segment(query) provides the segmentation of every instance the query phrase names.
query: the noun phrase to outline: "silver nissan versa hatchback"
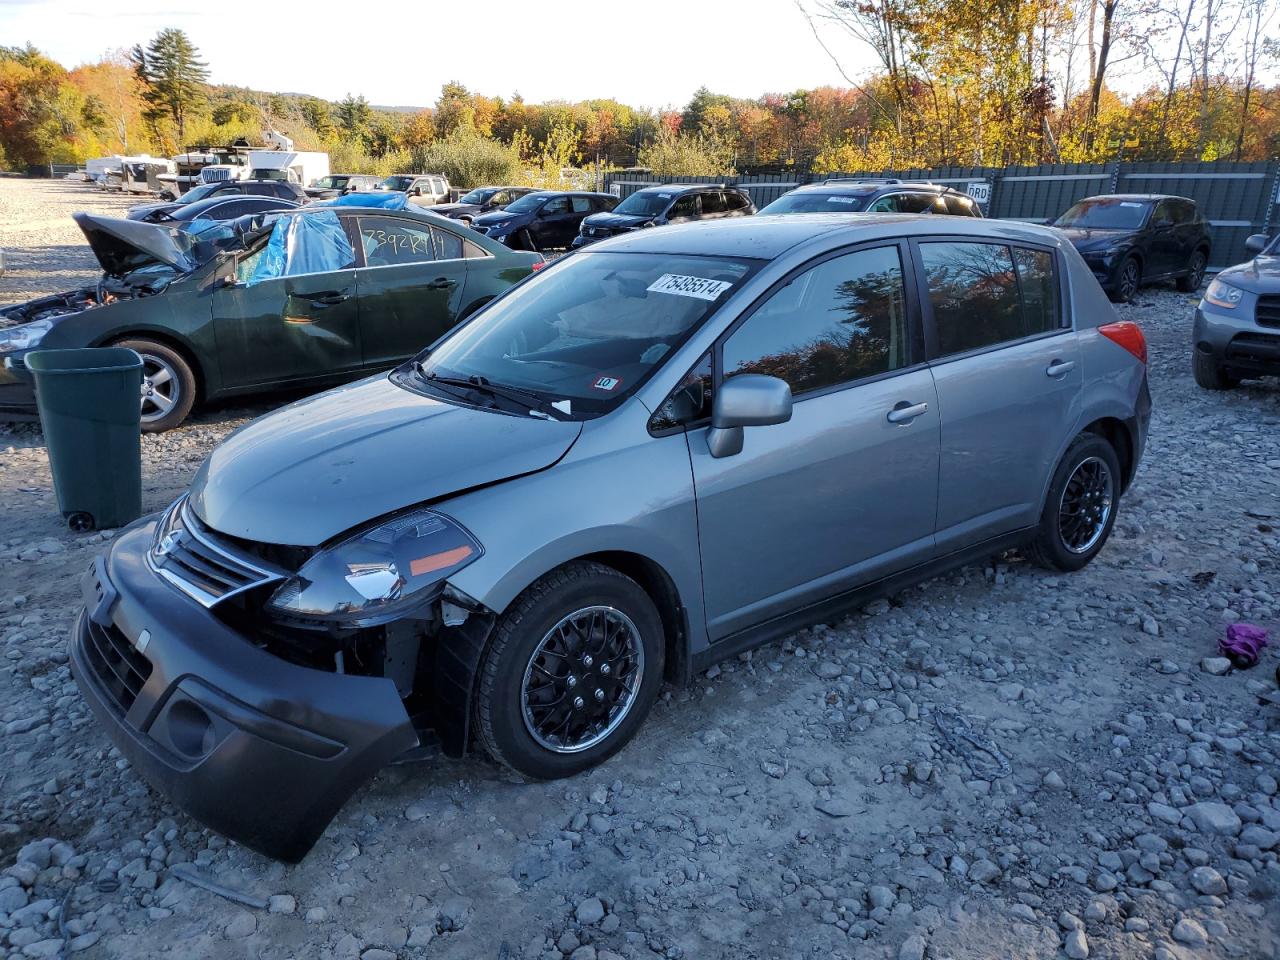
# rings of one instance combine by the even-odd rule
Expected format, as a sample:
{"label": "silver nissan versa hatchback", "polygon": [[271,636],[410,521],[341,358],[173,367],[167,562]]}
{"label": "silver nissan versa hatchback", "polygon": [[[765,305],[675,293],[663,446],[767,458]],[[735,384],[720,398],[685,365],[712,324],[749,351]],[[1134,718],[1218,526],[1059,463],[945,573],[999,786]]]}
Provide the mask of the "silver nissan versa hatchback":
{"label": "silver nissan versa hatchback", "polygon": [[612,238],[549,265],[395,371],[294,404],[240,429],[209,455],[186,496],[123,531],[82,580],[85,605],[71,644],[73,670],[86,699],[138,771],[191,815],[253,848],[284,860],[302,858],[349,795],[386,762],[436,746],[455,756],[474,746],[529,778],[568,777],[605,760],[635,736],[664,680],[679,682],[722,659],[937,571],[1017,545],[1051,570],[1080,569],[1103,547],[1143,449],[1150,413],[1143,335],[1120,321],[1089,269],[1061,234],[1042,227],[969,218],[806,214],[704,222]]}

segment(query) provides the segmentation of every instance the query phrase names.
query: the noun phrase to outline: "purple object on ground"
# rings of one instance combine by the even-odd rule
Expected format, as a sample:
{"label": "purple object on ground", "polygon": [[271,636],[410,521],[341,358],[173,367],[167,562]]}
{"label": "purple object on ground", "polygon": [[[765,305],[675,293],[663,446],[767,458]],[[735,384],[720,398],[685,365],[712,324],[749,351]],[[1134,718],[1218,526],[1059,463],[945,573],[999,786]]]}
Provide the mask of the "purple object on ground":
{"label": "purple object on ground", "polygon": [[1255,625],[1244,623],[1238,623],[1227,626],[1225,637],[1219,640],[1220,651],[1232,660],[1236,667],[1243,669],[1254,666],[1258,662],[1260,650],[1268,645],[1267,631]]}

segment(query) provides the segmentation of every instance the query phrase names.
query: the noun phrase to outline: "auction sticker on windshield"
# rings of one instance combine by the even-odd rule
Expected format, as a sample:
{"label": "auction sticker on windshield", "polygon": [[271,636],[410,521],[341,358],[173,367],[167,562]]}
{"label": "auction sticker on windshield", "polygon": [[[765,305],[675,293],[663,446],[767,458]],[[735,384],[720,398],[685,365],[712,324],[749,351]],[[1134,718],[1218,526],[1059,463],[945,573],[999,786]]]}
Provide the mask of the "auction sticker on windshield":
{"label": "auction sticker on windshield", "polygon": [[684,275],[664,274],[647,287],[648,291],[691,297],[711,301],[717,299],[720,294],[733,285],[729,282]]}

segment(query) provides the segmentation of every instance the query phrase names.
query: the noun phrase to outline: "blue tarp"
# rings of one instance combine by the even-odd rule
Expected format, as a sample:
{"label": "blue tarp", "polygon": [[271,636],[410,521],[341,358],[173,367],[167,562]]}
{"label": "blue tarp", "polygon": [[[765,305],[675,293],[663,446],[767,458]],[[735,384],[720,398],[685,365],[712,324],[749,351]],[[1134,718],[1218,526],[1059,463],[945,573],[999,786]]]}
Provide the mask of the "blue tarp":
{"label": "blue tarp", "polygon": [[374,192],[354,192],[328,200],[315,202],[310,206],[339,207],[345,207],[349,206],[400,210],[405,209],[408,203],[408,194],[398,191],[378,191]]}
{"label": "blue tarp", "polygon": [[248,281],[249,285],[284,276],[328,272],[351,268],[355,262],[354,250],[336,214],[325,209],[300,215],[282,217],[275,223],[266,249],[256,265],[253,275]]}

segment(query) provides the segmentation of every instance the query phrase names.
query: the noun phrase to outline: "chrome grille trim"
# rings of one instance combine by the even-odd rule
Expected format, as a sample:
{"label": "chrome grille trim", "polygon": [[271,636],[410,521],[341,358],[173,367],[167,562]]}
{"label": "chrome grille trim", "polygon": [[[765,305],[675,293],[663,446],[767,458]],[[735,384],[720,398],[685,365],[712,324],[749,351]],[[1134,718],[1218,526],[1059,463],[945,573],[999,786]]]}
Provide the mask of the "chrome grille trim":
{"label": "chrome grille trim", "polygon": [[195,516],[185,495],[166,510],[157,527],[155,539],[147,552],[147,566],[161,578],[207,609],[241,593],[287,578],[289,572],[265,564],[244,551],[224,542]]}

